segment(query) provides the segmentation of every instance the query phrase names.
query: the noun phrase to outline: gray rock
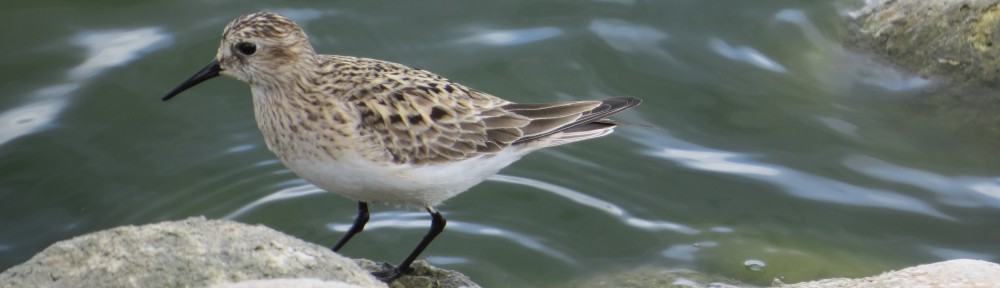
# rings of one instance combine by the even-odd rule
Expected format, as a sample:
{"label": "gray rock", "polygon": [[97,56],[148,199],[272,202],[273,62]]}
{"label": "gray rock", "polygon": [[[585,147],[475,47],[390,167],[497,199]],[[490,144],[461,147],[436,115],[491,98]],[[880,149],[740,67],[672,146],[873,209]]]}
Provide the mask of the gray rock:
{"label": "gray rock", "polygon": [[[411,266],[414,270],[409,274],[394,281],[390,284],[393,288],[416,287],[451,288],[479,288],[480,286],[472,281],[469,277],[455,271],[441,269],[431,266],[425,261],[415,261]],[[379,263],[366,259],[356,259],[356,263],[368,271],[376,271],[379,267]]]}
{"label": "gray rock", "polygon": [[363,287],[387,287],[349,259],[336,254],[324,247],[308,243],[260,225],[254,226],[227,221],[209,220],[202,218],[192,218],[182,221],[168,222],[139,226],[126,226],[97,232],[55,243],[26,262],[0,273],[0,287],[204,287],[230,282],[274,278],[311,278],[329,281],[338,281]]}
{"label": "gray rock", "polygon": [[847,45],[877,54],[894,63],[923,74],[948,75],[955,80],[1000,88],[1000,33],[994,33],[1000,22],[1000,11],[997,0],[935,0],[919,1],[867,0],[864,7],[850,14]]}
{"label": "gray rock", "polygon": [[786,285],[776,280],[775,287],[790,288],[844,288],[848,287],[865,288],[900,287],[929,287],[995,288],[1000,286],[1000,265],[994,263],[976,260],[959,259],[907,268],[902,270],[889,272],[876,276],[857,279],[848,279],[844,278],[830,279]]}
{"label": "gray rock", "polygon": [[873,54],[881,59],[918,74],[940,80],[940,85],[929,89],[908,104],[914,115],[918,115],[914,123],[951,130],[973,142],[982,142],[989,147],[1000,144],[1000,102],[1000,98],[994,89],[1000,88],[1000,33],[995,33],[1000,25],[1000,0],[914,0],[908,1],[886,0],[866,0],[864,7],[849,14],[847,25],[847,36],[844,45],[867,54]]}
{"label": "gray rock", "polygon": [[278,278],[276,279],[271,279],[251,280],[234,283],[225,283],[211,286],[211,288],[366,288],[364,287],[335,280],[331,281],[327,281],[310,278]]}

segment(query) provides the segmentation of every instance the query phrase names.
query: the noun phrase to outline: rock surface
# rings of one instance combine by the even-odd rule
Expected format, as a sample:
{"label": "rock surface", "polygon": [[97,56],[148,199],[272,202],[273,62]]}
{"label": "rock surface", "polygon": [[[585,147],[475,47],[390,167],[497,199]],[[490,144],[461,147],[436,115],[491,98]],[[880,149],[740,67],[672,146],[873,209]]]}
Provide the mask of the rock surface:
{"label": "rock surface", "polygon": [[[395,288],[414,287],[453,288],[479,288],[480,286],[472,281],[470,278],[456,271],[442,269],[431,266],[425,261],[419,260],[410,265],[414,270],[413,272],[392,282],[391,286]],[[354,261],[364,269],[370,271],[376,271],[379,266],[377,262],[365,259],[358,259]]]}
{"label": "rock surface", "polygon": [[849,287],[866,288],[901,287],[923,287],[930,288],[941,287],[984,288],[995,288],[1000,287],[1000,265],[994,263],[976,260],[959,259],[911,267],[902,270],[889,272],[876,276],[857,279],[836,278],[788,285],[776,282],[774,287],[791,288],[845,288]]}
{"label": "rock surface", "polygon": [[919,1],[867,0],[864,7],[850,14],[848,45],[872,52],[906,68],[926,74],[950,75],[963,82],[970,82],[996,88],[1000,85],[1000,33],[994,33],[1000,23],[1000,8],[997,0],[939,0]]}
{"label": "rock surface", "polygon": [[910,103],[911,108],[916,111],[920,125],[937,126],[956,131],[958,135],[969,136],[968,140],[984,143],[988,148],[1000,144],[1000,112],[1000,98],[995,90],[1000,87],[1000,33],[994,33],[1000,26],[1000,0],[923,0],[919,1],[875,0],[866,0],[864,7],[850,13],[847,22],[847,36],[844,46],[872,54],[890,63],[927,77],[933,76],[942,84],[925,91]]}
{"label": "rock surface", "polygon": [[[306,242],[260,225],[255,226],[226,221],[191,218],[186,220],[137,226],[125,226],[97,232],[55,243],[26,262],[0,273],[0,287],[207,287],[215,285],[219,287],[387,287],[350,259],[338,255],[327,248]],[[462,279],[467,287],[479,287],[460,274],[430,267],[420,262],[420,271],[431,271],[415,277],[407,276],[396,283],[408,283],[401,287],[462,287],[445,285]],[[406,281],[415,280],[428,285],[417,285]],[[442,275],[442,279],[433,279],[428,275]],[[276,278],[306,278],[269,280]]]}
{"label": "rock surface", "polygon": [[278,278],[276,279],[271,279],[251,280],[234,283],[225,283],[211,286],[211,288],[365,288],[365,287],[334,280],[332,281],[327,281],[310,278]]}

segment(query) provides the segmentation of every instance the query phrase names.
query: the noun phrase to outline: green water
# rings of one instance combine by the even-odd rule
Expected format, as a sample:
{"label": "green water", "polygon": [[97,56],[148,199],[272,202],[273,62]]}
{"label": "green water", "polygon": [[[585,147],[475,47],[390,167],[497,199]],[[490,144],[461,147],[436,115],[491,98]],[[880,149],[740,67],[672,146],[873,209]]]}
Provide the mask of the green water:
{"label": "green water", "polygon": [[[422,256],[433,264],[463,272],[486,287],[552,286],[593,275],[647,265],[693,269],[764,286],[777,276],[789,283],[825,277],[864,276],[912,265],[957,258],[1000,260],[1000,159],[992,142],[973,132],[988,127],[935,125],[962,121],[929,115],[911,105],[929,82],[890,71],[840,49],[842,15],[861,1],[397,1],[41,1],[5,4],[2,10],[0,125],[0,271],[22,262],[55,241],[119,225],[136,225],[200,215],[262,224],[318,244],[333,245],[355,215],[355,203],[315,189],[279,164],[264,145],[254,123],[248,86],[234,79],[211,80],[164,104],[158,97],[213,58],[223,26],[237,15],[260,10],[280,12],[301,23],[318,51],[383,59],[431,70],[461,83],[520,103],[632,95],[646,101],[617,119],[653,125],[658,128],[624,127],[611,136],[531,154],[489,181],[439,207],[450,221],[446,230]],[[410,250],[427,228],[430,219],[418,209],[375,205],[369,228],[341,251],[349,256],[396,262]],[[762,271],[750,271],[743,263],[755,259],[767,264]]]}

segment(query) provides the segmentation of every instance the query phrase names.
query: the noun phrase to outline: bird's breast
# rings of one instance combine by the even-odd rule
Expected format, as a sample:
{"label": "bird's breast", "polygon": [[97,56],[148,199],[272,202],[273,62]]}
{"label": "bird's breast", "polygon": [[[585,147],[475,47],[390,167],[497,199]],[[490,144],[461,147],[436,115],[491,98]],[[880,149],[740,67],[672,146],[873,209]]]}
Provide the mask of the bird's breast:
{"label": "bird's breast", "polygon": [[276,154],[282,161],[293,162],[299,159],[310,159],[327,161],[337,159],[347,150],[357,149],[355,142],[349,140],[356,137],[356,133],[346,112],[336,108],[336,106],[313,101],[304,100],[308,98],[277,94],[268,94],[260,95],[263,91],[254,91],[254,105],[255,117],[260,131],[269,150]]}

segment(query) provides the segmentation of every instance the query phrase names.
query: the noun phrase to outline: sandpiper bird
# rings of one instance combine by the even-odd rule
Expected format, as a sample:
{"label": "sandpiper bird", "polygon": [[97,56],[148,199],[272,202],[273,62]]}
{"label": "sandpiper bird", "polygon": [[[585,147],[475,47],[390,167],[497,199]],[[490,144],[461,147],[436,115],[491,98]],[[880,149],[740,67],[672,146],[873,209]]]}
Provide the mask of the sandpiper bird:
{"label": "sandpiper bird", "polygon": [[618,97],[598,100],[532,104],[514,103],[459,84],[427,71],[385,61],[355,57],[317,54],[299,26],[285,17],[271,13],[254,13],[239,17],[225,27],[220,47],[214,60],[164,96],[164,101],[199,83],[219,75],[229,75],[250,84],[257,123],[268,148],[291,170],[316,186],[358,202],[358,213],[351,227],[331,249],[337,251],[353,236],[362,231],[369,217],[368,203],[377,202],[412,205],[426,209],[432,219],[429,231],[407,257],[396,266],[386,263],[372,275],[389,282],[410,271],[410,264],[445,227],[446,220],[434,207],[476,185],[526,154],[539,149],[608,135],[617,125],[605,117],[640,104],[640,98]]}

